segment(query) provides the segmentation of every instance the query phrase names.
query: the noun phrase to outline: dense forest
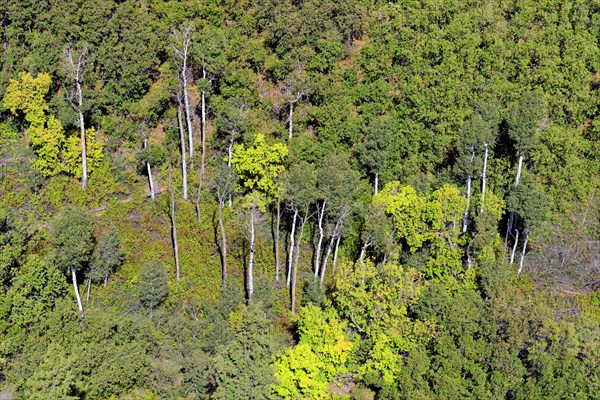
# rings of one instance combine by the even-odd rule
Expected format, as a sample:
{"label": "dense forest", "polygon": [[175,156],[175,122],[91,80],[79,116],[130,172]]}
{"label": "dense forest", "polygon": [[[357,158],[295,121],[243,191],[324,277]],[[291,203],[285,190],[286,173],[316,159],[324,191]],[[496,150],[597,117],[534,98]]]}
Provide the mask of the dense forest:
{"label": "dense forest", "polygon": [[597,0],[398,0],[2,0],[0,8],[0,399],[600,399],[600,4]]}

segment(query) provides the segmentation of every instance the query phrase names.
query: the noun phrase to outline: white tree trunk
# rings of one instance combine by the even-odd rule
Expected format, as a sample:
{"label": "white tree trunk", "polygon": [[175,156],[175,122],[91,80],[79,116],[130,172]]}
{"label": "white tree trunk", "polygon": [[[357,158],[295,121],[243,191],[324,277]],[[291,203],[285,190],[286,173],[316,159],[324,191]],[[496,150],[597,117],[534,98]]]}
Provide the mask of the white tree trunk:
{"label": "white tree trunk", "polygon": [[[152,174],[151,166],[149,161],[147,161],[146,164],[147,172],[148,176],[150,193],[152,201],[153,200],[155,200],[155,190],[153,181]],[[144,135],[144,149],[147,150],[148,146],[147,141],[148,143],[148,139],[146,135]]]}
{"label": "white tree trunk", "polygon": [[290,235],[290,246],[288,258],[288,267],[286,285],[289,287],[291,283],[291,274],[293,261],[293,257],[295,240],[295,230],[298,213],[298,209],[294,209],[294,213],[292,227]]}
{"label": "white tree trunk", "polygon": [[518,271],[518,275],[520,275],[522,271],[523,267],[524,257],[525,255],[528,242],[529,235],[529,231],[526,232],[526,237],[524,243],[521,255],[519,267]]}
{"label": "white tree trunk", "polygon": [[179,77],[181,84],[183,87],[183,97],[185,109],[185,113],[189,145],[190,158],[193,157],[193,153],[194,149],[193,142],[192,119],[189,102],[188,85],[187,73],[194,28],[193,23],[188,23],[187,26],[181,28],[181,31],[176,31],[172,33],[180,43],[173,44],[171,46],[176,56],[181,61],[177,62],[179,70]]}
{"label": "white tree trunk", "polygon": [[[300,249],[302,238],[306,220],[308,219],[308,215],[306,215],[302,218],[301,218],[299,235],[296,246],[296,250],[294,263],[293,270],[291,288],[291,312],[293,313],[295,312],[296,298],[297,270],[298,268],[299,257],[300,253]],[[308,214],[308,210],[307,209],[305,213]]]}
{"label": "white tree trunk", "polygon": [[329,243],[327,247],[327,249],[323,262],[320,273],[320,288],[322,288],[327,265],[332,249],[333,245],[333,242],[335,238],[336,237],[332,236],[329,241]]}
{"label": "white tree trunk", "polygon": [[337,238],[334,254],[333,263],[333,270],[335,273],[337,261],[338,256],[338,252],[341,238],[341,236],[340,234]]}
{"label": "white tree trunk", "polygon": [[374,190],[374,194],[377,195],[378,193],[378,184],[379,186],[378,177],[378,172],[375,173]]}
{"label": "white tree trunk", "polygon": [[79,120],[81,141],[82,163],[82,189],[86,189],[88,177],[87,164],[86,139],[85,127],[84,122],[84,118],[83,114],[81,110],[82,104],[82,99],[83,95],[80,83],[78,81],[77,86],[79,106]]}
{"label": "white tree trunk", "polygon": [[71,267],[72,268],[69,268],[71,271],[73,286],[77,302],[78,308],[80,312],[82,318],[84,317],[84,313],[81,298],[79,292],[77,281],[76,273],[75,269]]}
{"label": "white tree trunk", "polygon": [[73,47],[69,45],[65,48],[64,55],[65,59],[71,77],[75,83],[75,102],[74,106],[78,113],[78,119],[80,131],[82,162],[82,189],[85,190],[87,185],[88,176],[86,142],[86,136],[83,112],[83,86],[84,70],[87,63],[88,47],[84,45],[76,61],[73,57]]}
{"label": "white tree trunk", "polygon": [[255,235],[254,218],[255,210],[252,208],[250,218],[251,218],[250,227],[250,249],[248,269],[248,298],[251,299],[254,290],[253,283],[253,265],[254,261],[255,241]]}
{"label": "white tree trunk", "polygon": [[275,275],[275,281],[279,283],[280,275],[280,267],[279,246],[280,232],[281,210],[281,200],[278,196],[277,200],[276,219],[276,223],[274,239],[275,245],[275,266],[276,270]]}
{"label": "white tree trunk", "polygon": [[471,198],[471,175],[467,175],[467,203],[466,208],[464,214],[463,221],[462,234],[466,233],[467,229],[468,221],[469,210]]}
{"label": "white tree trunk", "polygon": [[91,285],[92,281],[91,279],[92,278],[88,279],[87,288],[86,304],[86,308],[90,300],[91,290]]}
{"label": "white tree trunk", "polygon": [[188,137],[189,145],[189,150],[190,158],[192,158],[194,150],[193,141],[192,121],[189,103],[188,87],[187,76],[187,58],[188,56],[186,48],[186,53],[184,58],[182,71],[181,71],[183,90],[183,94],[184,100],[186,121]]}
{"label": "white tree trunk", "polygon": [[293,102],[289,102],[290,111],[288,121],[289,134],[289,138],[287,138],[291,141],[293,133],[293,112],[294,104]]}
{"label": "white tree trunk", "polygon": [[372,242],[367,242],[362,245],[361,250],[359,258],[359,262],[362,264],[364,262],[365,254],[366,256],[366,251],[370,245],[371,243]]}
{"label": "white tree trunk", "polygon": [[179,100],[178,111],[178,120],[179,126],[181,147],[182,161],[182,170],[183,190],[183,194],[184,200],[188,201],[187,178],[187,168],[186,157],[185,140],[183,127],[182,120],[181,102]]}
{"label": "white tree trunk", "polygon": [[484,162],[483,166],[482,177],[482,187],[481,204],[480,213],[483,213],[484,209],[485,198],[486,182],[486,178],[487,164],[488,156],[489,144],[487,143],[484,145],[485,147]]}
{"label": "white tree trunk", "polygon": [[518,242],[519,236],[519,232],[520,231],[516,230],[516,235],[515,240],[512,251],[510,260],[510,264],[513,264],[515,255]]}
{"label": "white tree trunk", "polygon": [[146,165],[148,176],[149,184],[151,199],[154,200],[155,200],[155,191],[152,174],[151,166],[149,160],[148,162],[147,160]]}
{"label": "white tree trunk", "polygon": [[323,201],[320,210],[317,204],[318,212],[318,217],[319,238],[316,250],[315,261],[314,272],[315,280],[319,275],[321,248],[324,235],[323,224],[323,219],[325,214],[326,208],[326,201]]}
{"label": "white tree trunk", "polygon": [[515,186],[519,186],[518,185],[520,181],[520,177],[522,168],[523,157],[523,153],[522,152],[519,156],[517,173],[515,182]]}

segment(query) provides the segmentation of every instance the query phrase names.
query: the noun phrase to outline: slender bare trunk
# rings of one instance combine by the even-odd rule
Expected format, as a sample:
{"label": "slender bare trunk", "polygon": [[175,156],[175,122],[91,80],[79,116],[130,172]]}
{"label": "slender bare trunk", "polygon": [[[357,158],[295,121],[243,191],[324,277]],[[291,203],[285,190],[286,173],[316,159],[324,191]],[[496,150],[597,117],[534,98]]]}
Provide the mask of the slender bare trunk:
{"label": "slender bare trunk", "polygon": [[333,272],[335,273],[338,255],[339,246],[340,244],[341,236],[340,234],[337,238],[335,248],[333,262]]}
{"label": "slender bare trunk", "polygon": [[181,101],[178,95],[179,100],[178,109],[178,120],[179,126],[181,147],[182,161],[182,170],[183,190],[183,194],[184,200],[188,201],[187,178],[187,171],[186,154],[184,133],[182,120]]}
{"label": "slender bare trunk", "polygon": [[487,161],[488,159],[489,144],[487,143],[484,145],[485,147],[484,162],[483,166],[482,177],[482,185],[481,204],[480,213],[483,213],[484,209],[485,198],[486,182]]}
{"label": "slender bare trunk", "polygon": [[192,43],[192,39],[194,28],[192,23],[190,23],[186,26],[181,28],[181,32],[173,32],[173,35],[182,40],[178,45],[174,44],[171,46],[174,51],[176,56],[180,61],[177,62],[179,70],[179,79],[183,89],[183,98],[185,109],[185,116],[186,120],[189,145],[189,154],[192,159],[194,150],[193,141],[192,119],[189,102],[188,79],[187,75],[188,69],[188,63]]}
{"label": "slender bare trunk", "polygon": [[155,200],[155,191],[152,174],[151,166],[149,160],[148,162],[147,160],[146,165],[148,176],[149,184],[151,199],[154,200]]}
{"label": "slender bare trunk", "polygon": [[82,318],[84,317],[84,313],[83,309],[82,302],[79,292],[77,281],[76,272],[74,268],[70,267],[72,277],[73,285],[74,290],[77,302],[78,308],[80,312]]}
{"label": "slender bare trunk", "polygon": [[293,133],[293,115],[294,103],[292,102],[289,103],[290,111],[288,121],[289,134],[289,138],[287,138],[291,141]]}
{"label": "slender bare trunk", "polygon": [[106,287],[107,286],[108,276],[109,275],[108,270],[105,274],[104,281],[104,287]]}
{"label": "slender bare trunk", "polygon": [[525,255],[528,242],[529,234],[530,233],[529,230],[527,230],[525,239],[521,255],[519,267],[518,271],[518,275],[520,275],[522,271],[523,267],[524,257]]}
{"label": "slender bare trunk", "polygon": [[[512,231],[515,217],[514,212],[510,212],[508,224],[506,237],[505,248],[506,249],[508,238],[509,233]],[[522,168],[523,154],[522,152],[519,156],[517,173],[516,176],[515,183],[515,187],[519,185],[521,172]],[[511,257],[511,264],[512,264],[514,256],[514,248]],[[519,232],[517,230],[517,239],[518,237]]]}
{"label": "slender bare trunk", "polygon": [[228,162],[227,164],[230,169],[232,166],[232,152],[234,141],[234,135],[232,132],[228,149]]}
{"label": "slender bare trunk", "polygon": [[320,210],[317,204],[318,212],[318,219],[319,237],[317,246],[316,250],[314,272],[314,277],[316,281],[319,275],[320,262],[321,248],[324,235],[323,224],[323,219],[325,214],[326,208],[326,201],[323,201]]}
{"label": "slender bare trunk", "polygon": [[87,288],[86,305],[86,307],[90,300],[91,290],[91,281],[92,283],[91,277],[89,280],[88,278]]}
{"label": "slender bare trunk", "polygon": [[224,201],[220,197],[218,207],[218,220],[221,232],[221,244],[222,266],[222,285],[223,289],[226,285],[227,271],[227,242],[226,233],[223,220],[223,213]]}
{"label": "slender bare trunk", "polygon": [[177,231],[175,215],[175,200],[174,191],[171,185],[170,166],[169,169],[169,189],[171,201],[171,208],[170,213],[172,229],[172,238],[174,254],[175,261],[176,267],[176,281],[178,282],[180,278],[180,267],[178,247]]}
{"label": "slender bare trunk", "polygon": [[365,254],[366,256],[366,251],[371,244],[371,242],[365,242],[361,248],[361,250],[359,258],[359,262],[362,263],[364,262]]}
{"label": "slender bare trunk", "polygon": [[294,208],[294,213],[292,227],[290,237],[290,246],[288,258],[288,267],[286,285],[289,287],[291,283],[291,275],[293,259],[294,248],[295,240],[295,231],[296,223],[298,215],[298,210]]}
{"label": "slender bare trunk", "polygon": [[192,123],[191,115],[189,103],[188,86],[187,77],[187,52],[183,60],[183,67],[181,72],[181,76],[183,89],[183,94],[185,109],[185,113],[187,129],[189,145],[189,154],[191,159],[194,154],[193,138]]}
{"label": "slender bare trunk", "polygon": [[469,210],[471,198],[471,176],[470,173],[467,177],[467,202],[465,212],[464,211],[463,224],[462,233],[466,233],[467,229],[468,221]]}
{"label": "slender bare trunk", "polygon": [[[146,164],[147,172],[148,176],[149,186],[151,198],[153,200],[155,200],[155,192],[152,174],[151,166],[149,161],[147,161]],[[144,135],[144,149],[147,150],[148,146],[148,139],[146,135]]]}
{"label": "slender bare trunk", "polygon": [[296,292],[297,276],[298,264],[300,252],[300,247],[302,239],[305,223],[308,218],[307,214],[309,210],[306,210],[305,216],[301,219],[299,235],[298,240],[296,246],[296,251],[293,270],[291,288],[291,312],[295,314],[296,300]]}
{"label": "slender bare trunk", "polygon": [[[206,158],[206,109],[205,90],[203,86],[201,93],[201,145],[202,149],[200,171],[199,184],[197,193],[196,198],[196,210],[198,222],[200,222],[201,218],[200,202],[203,182],[205,170]],[[206,78],[206,69],[203,63],[202,72],[204,81]]]}
{"label": "slender bare trunk", "polygon": [[86,138],[84,119],[83,114],[81,110],[82,104],[82,93],[81,84],[77,81],[77,86],[79,106],[79,120],[81,141],[82,161],[82,189],[85,190],[87,185],[88,176],[87,165]]}
{"label": "slender bare trunk", "polygon": [[378,193],[378,184],[379,186],[378,177],[378,172],[375,173],[374,190],[374,194],[377,195]]}
{"label": "slender bare trunk", "polygon": [[88,59],[88,47],[84,46],[80,50],[79,55],[76,60],[73,57],[74,48],[69,44],[64,51],[64,55],[71,77],[75,84],[75,94],[74,92],[75,102],[74,107],[78,113],[78,119],[80,131],[82,162],[82,189],[85,190],[87,185],[88,175],[87,161],[86,140],[86,135],[83,112],[83,86],[84,72]]}
{"label": "slender bare trunk", "polygon": [[515,182],[515,186],[518,186],[520,181],[520,177],[522,168],[523,157],[523,153],[522,152],[519,156],[517,173]]}
{"label": "slender bare trunk", "polygon": [[279,283],[280,275],[280,266],[279,247],[280,231],[281,209],[281,200],[278,196],[277,200],[276,217],[276,225],[274,234],[275,252],[275,269],[276,267],[275,276],[275,281]]}
{"label": "slender bare trunk", "polygon": [[517,229],[516,234],[515,241],[513,247],[510,260],[510,264],[513,264],[515,255],[518,242],[519,236],[519,232]]}
{"label": "slender bare trunk", "polygon": [[332,236],[329,241],[326,252],[323,262],[320,273],[320,288],[322,288],[327,265],[332,249],[333,246],[334,236]]}
{"label": "slender bare trunk", "polygon": [[253,294],[254,287],[253,284],[253,265],[254,261],[255,241],[255,233],[254,218],[255,210],[252,208],[250,218],[251,218],[250,225],[250,249],[248,269],[248,299],[250,300]]}

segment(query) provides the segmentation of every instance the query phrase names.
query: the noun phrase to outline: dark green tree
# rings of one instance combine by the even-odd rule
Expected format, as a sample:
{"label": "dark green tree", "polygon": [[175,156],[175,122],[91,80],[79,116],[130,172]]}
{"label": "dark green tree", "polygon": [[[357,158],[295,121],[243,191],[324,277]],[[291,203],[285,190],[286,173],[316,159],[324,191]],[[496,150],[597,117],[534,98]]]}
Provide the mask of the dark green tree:
{"label": "dark green tree", "polygon": [[265,313],[261,306],[260,302],[253,302],[237,314],[237,318],[230,318],[230,323],[234,323],[232,340],[215,358],[213,375],[215,387],[211,397],[217,400],[225,400],[238,398],[257,399],[271,399],[271,384],[275,383],[274,373],[272,365],[272,358],[278,347],[272,324],[267,318]]}
{"label": "dark green tree", "polygon": [[[525,237],[518,271],[518,275],[522,272],[524,256],[526,251],[529,238],[532,230],[539,228],[545,220],[547,211],[548,200],[540,184],[536,182],[534,177],[528,173],[524,173],[522,179],[521,184],[512,190],[507,203],[509,211],[519,217],[522,223],[521,230]],[[519,236],[519,230],[517,230],[515,241],[511,255],[510,263],[513,264]]]}
{"label": "dark green tree", "polygon": [[158,307],[166,300],[168,295],[167,274],[166,270],[162,264],[158,262],[150,262],[140,270],[139,283],[139,296],[141,304],[148,309],[152,310]]}
{"label": "dark green tree", "polygon": [[105,286],[106,286],[109,274],[122,264],[125,258],[125,254],[121,244],[118,232],[113,228],[101,236],[98,241],[96,257],[95,258],[91,265],[90,274],[91,279],[97,282],[103,281]]}
{"label": "dark green tree", "polygon": [[71,276],[74,290],[79,310],[83,318],[83,308],[77,282],[77,273],[81,271],[90,260],[93,247],[92,223],[93,224],[91,215],[84,209],[79,207],[67,206],[56,216],[52,224],[51,239],[55,249],[54,256],[54,261],[58,267],[66,270]]}

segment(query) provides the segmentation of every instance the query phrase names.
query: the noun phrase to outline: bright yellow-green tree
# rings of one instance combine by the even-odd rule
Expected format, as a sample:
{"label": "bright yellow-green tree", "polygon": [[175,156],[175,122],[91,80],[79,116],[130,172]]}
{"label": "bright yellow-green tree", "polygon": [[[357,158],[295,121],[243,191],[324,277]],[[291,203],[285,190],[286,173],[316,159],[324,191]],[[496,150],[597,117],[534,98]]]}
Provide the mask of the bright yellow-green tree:
{"label": "bright yellow-green tree", "polygon": [[[64,172],[82,179],[81,144],[80,139],[78,135],[66,136],[63,125],[55,116],[48,114],[48,106],[45,99],[51,85],[51,77],[45,73],[41,73],[34,77],[29,73],[22,73],[19,80],[11,79],[3,100],[4,107],[16,116],[23,112],[26,121],[30,123],[26,133],[29,143],[37,156],[33,166],[44,176],[49,177]],[[86,140],[88,167],[89,174],[102,163],[104,141],[93,127],[86,131]]]}
{"label": "bright yellow-green tree", "polygon": [[27,131],[27,137],[31,146],[38,157],[34,165],[44,177],[52,176],[61,173],[62,167],[60,156],[61,149],[65,139],[64,129],[60,121],[53,116],[46,114],[48,107],[44,98],[48,92],[51,84],[51,79],[48,74],[40,73],[35,79],[30,73],[22,73],[19,81],[11,79],[3,99],[4,107],[16,115],[21,111],[30,125]]}
{"label": "bright yellow-green tree", "polygon": [[253,282],[253,266],[255,247],[255,227],[260,215],[266,211],[266,205],[277,197],[282,189],[277,178],[285,169],[283,162],[288,153],[288,149],[286,145],[279,143],[268,145],[263,134],[257,134],[253,146],[246,148],[242,145],[235,145],[231,162],[243,185],[247,190],[240,203],[247,217],[250,246],[248,269],[248,297],[252,296],[254,287]]}
{"label": "bright yellow-green tree", "polygon": [[306,305],[298,316],[297,325],[300,339],[298,344],[275,359],[276,370],[275,375],[280,384],[272,386],[274,393],[285,399],[326,399],[331,397],[328,391],[328,387],[335,377],[347,373],[349,369],[347,363],[354,344],[346,338],[347,323],[339,319],[336,311],[332,308],[322,309],[313,305]]}

